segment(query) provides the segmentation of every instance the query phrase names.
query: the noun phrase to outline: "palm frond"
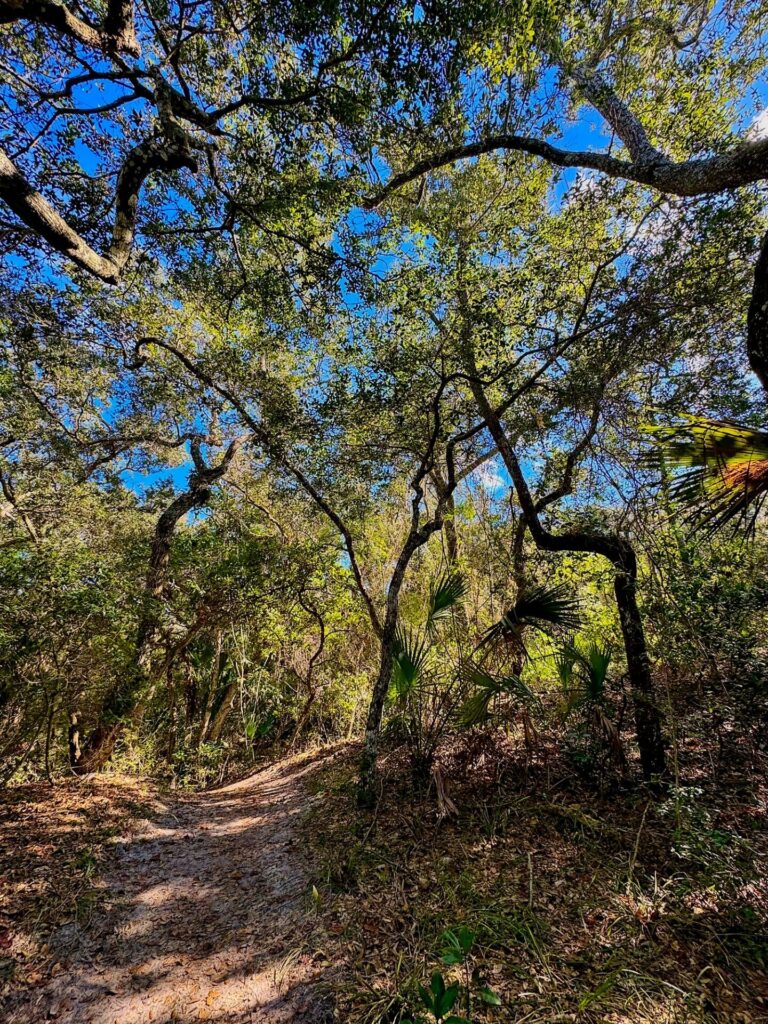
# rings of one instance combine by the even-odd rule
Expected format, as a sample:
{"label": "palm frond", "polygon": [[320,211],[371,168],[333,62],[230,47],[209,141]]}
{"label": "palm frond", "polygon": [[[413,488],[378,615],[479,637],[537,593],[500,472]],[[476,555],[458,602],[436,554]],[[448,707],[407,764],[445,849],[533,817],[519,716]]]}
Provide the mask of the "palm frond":
{"label": "palm frond", "polygon": [[466,593],[467,589],[466,579],[461,572],[445,572],[433,585],[430,590],[427,620],[427,628],[430,633],[434,632],[438,624],[450,616],[451,612],[459,603]]}
{"label": "palm frond", "polygon": [[565,692],[567,707],[571,709],[586,704],[600,704],[605,696],[605,688],[609,667],[613,653],[610,647],[601,645],[593,641],[583,650],[571,643],[565,645],[555,659],[561,683]]}
{"label": "palm frond", "polygon": [[581,659],[586,669],[586,677],[589,699],[596,701],[601,700],[604,694],[608,670],[612,656],[612,651],[608,646],[602,647],[594,641],[589,644]]}
{"label": "palm frond", "polygon": [[563,689],[567,692],[572,688],[573,682],[574,670],[578,657],[578,652],[574,649],[572,645],[565,645],[563,649],[556,655],[554,660],[559,679]]}
{"label": "palm frond", "polygon": [[524,706],[535,703],[537,699],[534,693],[516,676],[509,676],[496,678],[469,662],[464,667],[464,674],[466,681],[475,688],[459,709],[458,717],[461,725],[468,727],[482,723],[490,717],[489,708],[491,701],[496,697],[504,695],[516,697]]}
{"label": "palm frond", "polygon": [[415,689],[421,680],[428,656],[429,650],[428,639],[416,630],[408,628],[399,628],[392,643],[393,664],[392,683],[397,698],[404,701]]}
{"label": "palm frond", "polygon": [[521,634],[524,627],[532,627],[547,633],[550,626],[565,629],[576,629],[581,623],[578,599],[571,594],[567,584],[552,587],[541,586],[530,589],[518,598],[514,605],[503,615],[501,619],[487,630],[481,639],[481,644],[497,640],[501,638],[514,640],[522,647]]}
{"label": "palm frond", "polygon": [[682,423],[669,426],[646,426],[644,431],[654,437],[655,447],[643,458],[648,466],[683,471],[671,481],[670,494],[684,512],[692,528],[712,534],[734,520],[749,532],[754,528],[755,520],[768,494],[768,433],[726,421],[718,421],[687,415]]}

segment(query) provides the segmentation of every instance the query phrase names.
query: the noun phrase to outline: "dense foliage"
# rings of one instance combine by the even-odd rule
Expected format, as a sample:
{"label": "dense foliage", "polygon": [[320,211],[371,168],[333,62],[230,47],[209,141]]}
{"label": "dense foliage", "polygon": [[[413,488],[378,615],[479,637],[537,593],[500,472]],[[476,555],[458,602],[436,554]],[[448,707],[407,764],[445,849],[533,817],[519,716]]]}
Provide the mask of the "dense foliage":
{"label": "dense foliage", "polygon": [[561,4],[547,0],[460,4],[133,4],[116,1],[88,9],[1,2],[3,127],[0,187],[3,247],[0,458],[0,772],[5,779],[102,769],[110,760],[187,785],[224,777],[274,748],[365,733],[360,799],[375,800],[378,736],[409,745],[417,787],[429,778],[446,734],[507,728],[534,757],[540,731],[555,730],[578,769],[598,784],[637,772],[656,784],[685,769],[681,728],[707,733],[709,713],[720,742],[765,742],[765,533],[760,511],[766,489],[764,408],[768,361],[768,254],[759,255],[768,160],[765,126],[765,11],[756,4]]}

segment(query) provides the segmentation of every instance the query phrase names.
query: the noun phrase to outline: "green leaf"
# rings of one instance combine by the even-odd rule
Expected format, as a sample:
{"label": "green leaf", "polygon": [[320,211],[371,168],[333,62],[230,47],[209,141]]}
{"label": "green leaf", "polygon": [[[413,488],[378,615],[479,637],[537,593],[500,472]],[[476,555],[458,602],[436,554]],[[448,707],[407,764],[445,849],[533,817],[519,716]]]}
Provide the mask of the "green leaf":
{"label": "green leaf", "polygon": [[454,983],[444,990],[442,995],[436,1003],[435,1008],[435,1015],[439,1018],[444,1017],[453,1007],[459,995],[459,983]]}
{"label": "green leaf", "polygon": [[444,978],[440,972],[436,972],[432,975],[430,987],[435,999],[440,1000],[445,993],[446,989]]}
{"label": "green leaf", "polygon": [[434,632],[438,624],[450,616],[452,610],[459,603],[466,593],[467,585],[464,576],[458,572],[448,572],[438,579],[431,589],[430,594],[427,618],[427,628],[430,633]]}
{"label": "green leaf", "polygon": [[465,954],[470,952],[476,940],[476,934],[465,926],[460,926],[456,933],[460,947]]}
{"label": "green leaf", "polygon": [[432,995],[423,985],[419,984],[418,988],[419,994],[423,1004],[428,1010],[433,1011],[434,1003]]}
{"label": "green leaf", "polygon": [[487,985],[479,989],[478,994],[479,998],[485,1003],[489,1005],[496,1006],[501,1005],[502,1001],[500,997]]}

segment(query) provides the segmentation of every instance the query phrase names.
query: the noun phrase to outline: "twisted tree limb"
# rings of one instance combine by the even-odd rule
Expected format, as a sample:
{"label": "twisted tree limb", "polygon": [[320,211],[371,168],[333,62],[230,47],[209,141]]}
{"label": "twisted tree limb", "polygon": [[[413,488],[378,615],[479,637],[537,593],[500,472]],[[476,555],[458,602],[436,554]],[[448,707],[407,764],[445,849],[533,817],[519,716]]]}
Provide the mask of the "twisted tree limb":
{"label": "twisted tree limb", "polygon": [[710,157],[673,161],[664,156],[644,155],[637,159],[624,160],[605,153],[562,149],[536,137],[500,134],[469,144],[452,147],[418,162],[406,171],[396,175],[377,193],[365,200],[364,208],[372,209],[381,204],[389,195],[426,174],[466,159],[501,151],[514,151],[540,157],[556,166],[599,171],[610,177],[625,179],[645,185],[663,193],[685,197],[713,194],[768,179],[768,139],[741,142],[730,151]]}
{"label": "twisted tree limb", "polygon": [[593,67],[562,68],[583,96],[601,115],[626,148],[629,159],[616,158],[609,153],[562,149],[538,137],[510,134],[496,134],[469,144],[452,147],[418,162],[404,172],[396,175],[380,191],[365,201],[366,208],[374,208],[393,192],[428,173],[466,159],[501,151],[520,152],[539,157],[556,166],[598,171],[610,177],[634,181],[666,194],[692,196],[718,193],[766,179],[768,175],[768,138],[741,142],[728,152],[675,162],[651,143],[643,125],[600,72]]}
{"label": "twisted tree limb", "polygon": [[133,244],[139,195],[144,181],[155,171],[167,172],[185,168],[195,172],[199,166],[193,151],[201,146],[170,117],[162,116],[161,135],[142,141],[129,152],[119,172],[116,191],[116,207],[111,243],[105,255],[98,254],[87,242],[26,179],[0,148],[0,197],[22,222],[47,241],[50,246],[105,283],[114,285],[118,282],[130,256]]}
{"label": "twisted tree limb", "polygon": [[101,49],[108,53],[124,53],[134,56],[140,55],[140,47],[135,34],[133,5],[132,0],[110,0],[103,24],[99,26],[73,14],[67,7],[52,0],[1,0],[0,5],[0,24],[10,24],[19,21],[26,21],[51,28],[91,48]]}

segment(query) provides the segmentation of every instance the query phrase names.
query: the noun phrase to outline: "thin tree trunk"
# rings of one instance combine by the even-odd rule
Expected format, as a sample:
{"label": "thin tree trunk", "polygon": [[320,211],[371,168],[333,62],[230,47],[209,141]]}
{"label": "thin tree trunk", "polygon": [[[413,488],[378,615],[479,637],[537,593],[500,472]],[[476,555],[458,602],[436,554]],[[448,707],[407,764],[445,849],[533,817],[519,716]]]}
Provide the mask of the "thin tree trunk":
{"label": "thin tree trunk", "polygon": [[218,741],[232,709],[238,688],[238,680],[227,683],[222,700],[214,716],[208,731],[207,740],[211,742]]}
{"label": "thin tree trunk", "polygon": [[764,391],[768,394],[768,231],[763,238],[755,270],[754,283],[747,318],[747,355],[751,368],[758,378]]}
{"label": "thin tree trunk", "polygon": [[44,767],[46,778],[49,784],[53,784],[50,768],[50,752],[53,728],[53,724],[56,707],[55,700],[50,703],[46,732],[44,759]]}
{"label": "thin tree trunk", "polygon": [[618,567],[614,581],[614,590],[620,618],[634,707],[636,733],[643,774],[647,780],[665,773],[665,751],[661,725],[661,718],[656,701],[656,696],[642,620],[636,597],[636,560],[633,552],[629,565]]}
{"label": "thin tree trunk", "polygon": [[197,732],[195,746],[199,747],[207,738],[220,675],[222,666],[223,653],[222,640],[222,632],[219,628],[216,633],[211,669],[203,713]]}
{"label": "thin tree trunk", "polygon": [[109,761],[119,738],[137,706],[142,692],[150,680],[153,646],[160,624],[160,610],[167,586],[171,545],[178,522],[194,508],[204,506],[209,501],[213,483],[224,475],[233,457],[245,438],[241,436],[231,443],[218,465],[209,468],[204,461],[199,440],[191,443],[191,451],[195,467],[189,478],[188,489],[174,499],[158,520],[152,544],[136,639],[134,663],[123,680],[109,692],[103,704],[100,721],[87,740],[75,769],[79,775],[100,769]]}
{"label": "thin tree trunk", "polygon": [[432,519],[420,526],[420,508],[423,497],[422,483],[430,468],[440,425],[439,408],[442,392],[442,387],[433,399],[434,430],[422,463],[411,483],[414,494],[411,504],[411,526],[389,583],[384,621],[380,631],[380,659],[379,670],[373,689],[367,717],[359,775],[358,802],[361,807],[372,808],[376,802],[376,769],[380,731],[384,705],[391,678],[393,663],[392,647],[398,623],[399,597],[408,567],[415,552],[429,540],[433,533],[442,529],[444,524],[443,517],[447,499],[451,496],[456,485],[455,475],[451,472],[450,480],[439,496]]}
{"label": "thin tree trunk", "polygon": [[307,691],[307,697],[297,722],[289,747],[293,749],[309,719],[310,714],[317,697],[317,691],[314,685],[314,672],[316,664],[324,649],[326,636],[325,631],[325,623],[322,616],[312,604],[305,599],[302,591],[298,599],[299,603],[305,612],[313,617],[318,625],[318,639],[317,644],[309,661],[304,681]]}
{"label": "thin tree trunk", "polygon": [[79,728],[79,717],[77,712],[71,712],[69,720],[68,737],[69,757],[70,765],[74,770],[78,766],[81,756]]}
{"label": "thin tree trunk", "polygon": [[178,687],[175,682],[174,673],[174,662],[172,657],[168,657],[166,664],[166,677],[169,705],[169,717],[168,736],[166,748],[166,760],[169,765],[172,764],[176,746],[176,729],[178,698]]}
{"label": "thin tree trunk", "polygon": [[472,381],[471,387],[480,412],[495,442],[513,481],[528,528],[537,546],[543,550],[587,552],[601,555],[612,563],[616,571],[614,587],[621,623],[635,713],[636,734],[644,777],[648,780],[665,772],[665,756],[660,713],[657,705],[642,621],[636,598],[637,567],[634,551],[626,539],[613,535],[591,534],[577,531],[556,535],[546,530],[540,522],[537,508],[515,454],[499,418],[485,394],[472,356],[470,358]]}
{"label": "thin tree trunk", "polygon": [[393,663],[392,643],[395,635],[396,614],[390,623],[386,622],[380,641],[380,656],[379,671],[374,684],[366,722],[359,776],[358,802],[361,807],[368,808],[374,807],[377,801],[376,782],[379,737],[384,704],[392,673]]}

